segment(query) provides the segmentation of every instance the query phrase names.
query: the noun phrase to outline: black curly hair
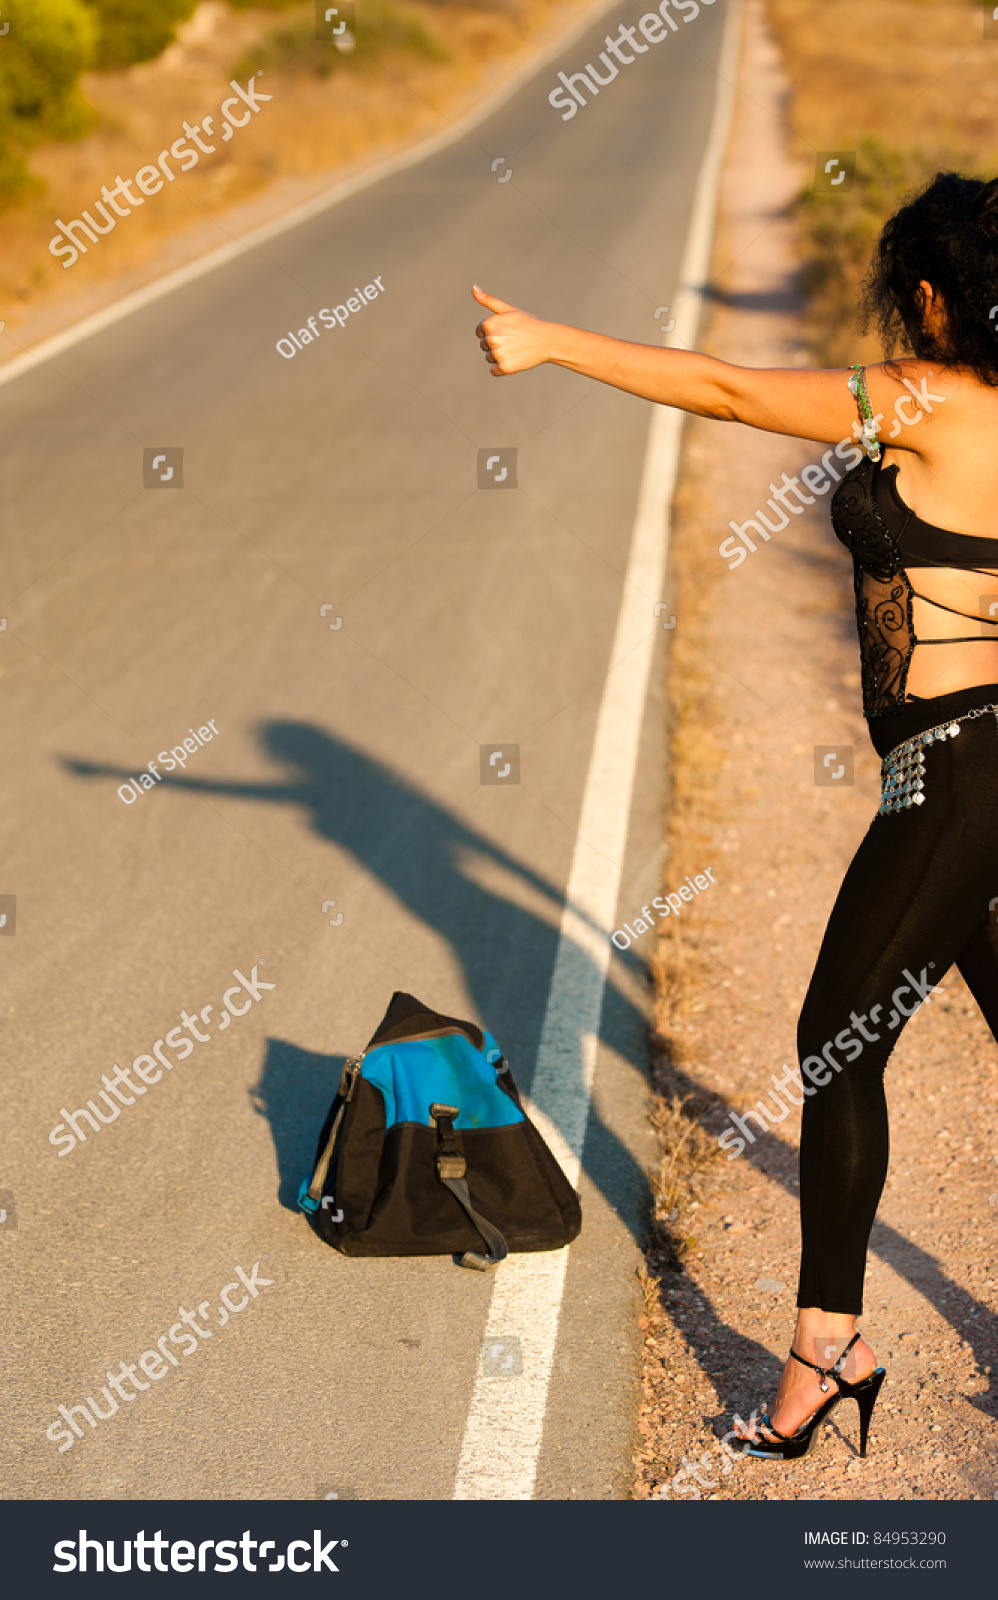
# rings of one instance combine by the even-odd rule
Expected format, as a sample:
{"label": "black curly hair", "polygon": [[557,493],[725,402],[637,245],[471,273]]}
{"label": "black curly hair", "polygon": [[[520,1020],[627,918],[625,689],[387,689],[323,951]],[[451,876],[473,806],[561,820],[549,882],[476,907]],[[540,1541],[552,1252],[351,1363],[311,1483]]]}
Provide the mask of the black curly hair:
{"label": "black curly hair", "polygon": [[[862,331],[875,321],[888,358],[901,346],[919,358],[969,368],[985,384],[998,388],[998,313],[994,319],[989,314],[998,303],[998,179],[987,181],[941,171],[885,224],[879,239],[862,297]],[[945,318],[938,338],[923,327],[924,293],[918,285],[926,279],[941,298]]]}

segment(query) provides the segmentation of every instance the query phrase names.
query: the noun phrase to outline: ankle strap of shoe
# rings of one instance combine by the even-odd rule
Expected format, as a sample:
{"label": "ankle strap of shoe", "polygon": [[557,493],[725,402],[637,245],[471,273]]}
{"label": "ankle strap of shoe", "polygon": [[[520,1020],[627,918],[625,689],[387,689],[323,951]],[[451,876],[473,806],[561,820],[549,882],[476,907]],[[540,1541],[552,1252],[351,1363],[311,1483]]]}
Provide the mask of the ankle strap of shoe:
{"label": "ankle strap of shoe", "polygon": [[800,1364],[824,1376],[838,1376],[843,1370],[848,1355],[854,1345],[860,1338],[860,1333],[857,1331],[841,1353],[833,1365],[826,1369],[819,1366],[799,1356],[791,1345],[790,1356]]}

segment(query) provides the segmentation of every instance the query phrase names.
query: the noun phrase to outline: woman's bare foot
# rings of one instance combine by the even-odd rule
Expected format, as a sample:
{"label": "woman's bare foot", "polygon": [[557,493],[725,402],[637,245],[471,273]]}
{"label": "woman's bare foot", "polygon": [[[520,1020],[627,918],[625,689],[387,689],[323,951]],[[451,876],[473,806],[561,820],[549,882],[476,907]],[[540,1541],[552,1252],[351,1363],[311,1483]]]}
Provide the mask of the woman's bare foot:
{"label": "woman's bare foot", "polygon": [[[791,1435],[817,1411],[837,1390],[834,1375],[826,1378],[789,1358],[783,1370],[775,1402],[769,1414],[771,1425],[785,1436]],[[805,1360],[826,1369],[835,1363],[855,1332],[855,1315],[828,1313],[815,1308],[803,1308],[799,1311],[792,1349]],[[861,1337],[848,1353],[842,1375],[848,1382],[855,1382],[875,1371],[876,1360],[870,1347]],[[772,1437],[759,1423],[738,1421],[735,1428],[737,1436],[751,1442]],[[828,1385],[824,1392],[820,1386],[823,1381]]]}

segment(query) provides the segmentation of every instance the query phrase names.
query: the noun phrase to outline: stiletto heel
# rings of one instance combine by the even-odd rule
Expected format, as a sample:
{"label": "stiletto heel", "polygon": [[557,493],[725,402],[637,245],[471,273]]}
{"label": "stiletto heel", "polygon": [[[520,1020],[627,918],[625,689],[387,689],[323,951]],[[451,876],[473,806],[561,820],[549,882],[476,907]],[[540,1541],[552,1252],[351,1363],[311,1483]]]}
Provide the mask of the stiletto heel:
{"label": "stiletto heel", "polygon": [[860,1426],[860,1456],[865,1458],[870,1424],[874,1407],[885,1378],[885,1369],[879,1368],[866,1379],[856,1385],[849,1386],[846,1392],[854,1394],[859,1406]]}
{"label": "stiletto heel", "polygon": [[762,1458],[787,1460],[796,1459],[808,1454],[814,1443],[819,1428],[843,1398],[855,1398],[859,1407],[860,1430],[860,1456],[865,1457],[872,1413],[886,1375],[885,1368],[878,1368],[862,1380],[852,1383],[844,1379],[842,1372],[849,1352],[861,1336],[857,1331],[831,1367],[824,1369],[802,1358],[790,1347],[790,1358],[822,1375],[821,1391],[827,1391],[829,1377],[837,1384],[837,1392],[826,1401],[790,1436],[782,1434],[772,1425],[767,1412],[758,1425],[774,1436],[773,1441],[757,1438],[754,1444],[749,1443],[743,1453]]}

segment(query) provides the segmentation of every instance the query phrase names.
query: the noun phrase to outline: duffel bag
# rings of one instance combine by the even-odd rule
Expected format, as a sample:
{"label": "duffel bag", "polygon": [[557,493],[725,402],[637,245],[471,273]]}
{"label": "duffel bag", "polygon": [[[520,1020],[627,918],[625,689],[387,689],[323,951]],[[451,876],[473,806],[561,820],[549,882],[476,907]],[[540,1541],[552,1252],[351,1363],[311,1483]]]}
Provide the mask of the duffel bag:
{"label": "duffel bag", "polygon": [[509,1065],[491,1034],[472,1023],[436,1013],[409,994],[396,991],[382,1021],[363,1053],[345,1064],[338,1091],[320,1133],[313,1173],[302,1182],[297,1201],[325,1242],[351,1256],[455,1255],[463,1266],[482,1270],[497,1264],[509,1252],[550,1250],[570,1244],[582,1228],[579,1198],[524,1110]]}

